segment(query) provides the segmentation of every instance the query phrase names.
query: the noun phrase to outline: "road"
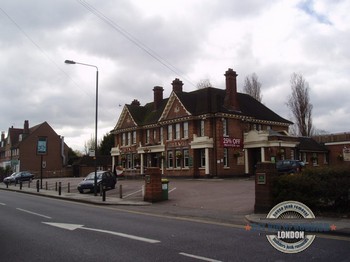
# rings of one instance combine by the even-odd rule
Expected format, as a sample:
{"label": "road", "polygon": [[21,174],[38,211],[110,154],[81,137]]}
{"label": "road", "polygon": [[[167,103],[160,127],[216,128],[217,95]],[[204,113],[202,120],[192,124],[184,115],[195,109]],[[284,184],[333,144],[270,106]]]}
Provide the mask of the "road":
{"label": "road", "polygon": [[264,235],[256,231],[246,231],[242,225],[195,221],[190,219],[165,217],[161,215],[152,215],[124,210],[120,207],[97,206],[71,202],[7,191],[0,191],[0,261],[148,261],[349,261],[350,237],[317,237],[312,245],[301,253],[289,255],[277,251],[269,244]]}

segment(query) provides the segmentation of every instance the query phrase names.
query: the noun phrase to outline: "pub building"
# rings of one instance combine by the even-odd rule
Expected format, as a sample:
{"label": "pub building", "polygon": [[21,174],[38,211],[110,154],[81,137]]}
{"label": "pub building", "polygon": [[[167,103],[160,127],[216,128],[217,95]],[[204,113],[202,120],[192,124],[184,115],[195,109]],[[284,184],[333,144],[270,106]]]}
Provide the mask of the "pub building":
{"label": "pub building", "polygon": [[154,100],[142,106],[136,99],[123,107],[122,111],[116,125],[111,132],[115,139],[115,147],[111,148],[112,166],[123,166],[125,173],[138,174],[144,174],[146,167],[159,167],[164,176],[199,177],[229,177],[247,174],[254,174],[254,168],[257,162],[274,161],[281,159],[298,159],[299,155],[298,149],[299,139],[288,134],[288,128],[293,123],[283,118],[249,95],[237,92],[237,73],[229,68],[225,73],[226,85],[225,89],[208,87],[189,92],[183,92],[183,83],[177,77],[172,83],[172,92],[168,98],[163,98],[163,87],[157,86],[153,88]]}

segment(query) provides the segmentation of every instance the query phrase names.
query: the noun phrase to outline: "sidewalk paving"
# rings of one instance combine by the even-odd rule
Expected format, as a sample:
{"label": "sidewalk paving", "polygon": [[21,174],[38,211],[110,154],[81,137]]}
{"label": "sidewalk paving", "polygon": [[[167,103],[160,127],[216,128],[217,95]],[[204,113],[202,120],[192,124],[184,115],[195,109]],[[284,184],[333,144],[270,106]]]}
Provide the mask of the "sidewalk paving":
{"label": "sidewalk paving", "polygon": [[[76,190],[76,186],[83,178],[60,178],[58,179],[48,179],[43,181],[44,189],[46,185],[46,180],[50,184],[49,189],[53,189],[52,185],[58,181],[63,181],[62,184],[61,196],[58,191],[41,189],[37,193],[36,184],[32,182],[29,188],[27,182],[23,184],[21,190],[19,185],[9,185],[8,189],[4,183],[0,183],[0,190],[7,190],[56,198],[64,200],[74,201],[99,205],[112,205],[123,206],[123,209],[128,210],[160,215],[193,219],[205,221],[212,221],[221,223],[242,225],[242,228],[247,225],[255,225],[264,228],[277,223],[276,220],[266,219],[266,214],[254,214],[254,203],[255,199],[254,192],[255,185],[253,180],[243,179],[172,179],[169,184],[169,200],[155,203],[151,203],[143,201],[141,188],[145,181],[139,179],[129,180],[119,180],[116,189],[107,191],[105,201],[103,201],[102,196],[91,194],[81,194]],[[334,226],[328,231],[319,233],[350,236],[350,219],[346,218],[332,218],[318,217],[310,223]],[[120,185],[122,186],[123,198],[119,198],[120,190]],[[66,183],[70,183],[70,192],[68,193]],[[299,220],[294,222],[295,224],[304,222]]]}

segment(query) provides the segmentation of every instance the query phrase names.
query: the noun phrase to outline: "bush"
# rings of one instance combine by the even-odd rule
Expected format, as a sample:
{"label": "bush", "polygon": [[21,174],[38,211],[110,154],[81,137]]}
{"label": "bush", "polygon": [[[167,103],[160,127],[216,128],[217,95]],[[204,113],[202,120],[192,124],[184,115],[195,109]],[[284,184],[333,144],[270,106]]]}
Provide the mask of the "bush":
{"label": "bush", "polygon": [[350,206],[349,196],[350,192],[350,171],[343,168],[319,168],[317,169],[305,169],[301,174],[294,174],[282,175],[276,178],[273,188],[273,193],[275,204],[283,201],[292,200],[299,201],[305,204],[315,211],[322,212],[350,212]]}

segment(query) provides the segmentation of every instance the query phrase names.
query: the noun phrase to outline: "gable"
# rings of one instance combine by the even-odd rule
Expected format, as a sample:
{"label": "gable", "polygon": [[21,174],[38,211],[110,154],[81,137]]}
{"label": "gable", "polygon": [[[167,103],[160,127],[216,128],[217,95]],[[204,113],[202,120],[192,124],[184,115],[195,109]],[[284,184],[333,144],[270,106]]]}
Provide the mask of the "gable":
{"label": "gable", "polygon": [[114,129],[120,129],[129,128],[137,126],[137,124],[127,107],[128,106],[124,106],[124,107],[116,125]]}
{"label": "gable", "polygon": [[191,114],[186,108],[180,100],[178,96],[177,96],[175,92],[172,92],[172,93],[159,120],[162,121],[169,119],[174,119],[184,117],[191,116]]}

